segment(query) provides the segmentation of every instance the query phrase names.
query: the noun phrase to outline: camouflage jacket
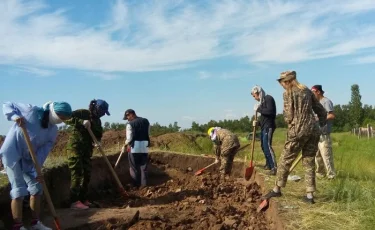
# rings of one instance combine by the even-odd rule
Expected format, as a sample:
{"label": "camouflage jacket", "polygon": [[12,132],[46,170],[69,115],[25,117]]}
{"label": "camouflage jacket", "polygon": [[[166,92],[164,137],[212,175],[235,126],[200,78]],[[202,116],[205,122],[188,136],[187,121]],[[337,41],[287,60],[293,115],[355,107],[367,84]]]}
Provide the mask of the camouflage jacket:
{"label": "camouflage jacket", "polygon": [[219,156],[221,152],[225,152],[232,148],[240,145],[238,138],[235,134],[226,129],[220,129],[216,131],[216,139],[214,142],[214,150],[216,155]]}
{"label": "camouflage jacket", "polygon": [[285,91],[283,95],[284,103],[284,119],[288,126],[287,139],[290,140],[297,140],[304,137],[314,134],[320,135],[320,131],[315,122],[314,113],[318,115],[319,123],[321,127],[326,124],[327,112],[321,104],[315,97],[312,92],[308,88],[302,89],[296,88],[298,87],[294,87],[289,91]]}
{"label": "camouflage jacket", "polygon": [[100,142],[102,137],[103,130],[100,118],[93,119],[89,110],[84,109],[81,109],[73,111],[71,119],[65,121],[66,124],[72,126],[73,128],[67,145],[67,149],[90,148],[92,148],[94,143],[89,133],[83,124],[83,120],[89,120],[91,123],[91,129],[98,141]]}

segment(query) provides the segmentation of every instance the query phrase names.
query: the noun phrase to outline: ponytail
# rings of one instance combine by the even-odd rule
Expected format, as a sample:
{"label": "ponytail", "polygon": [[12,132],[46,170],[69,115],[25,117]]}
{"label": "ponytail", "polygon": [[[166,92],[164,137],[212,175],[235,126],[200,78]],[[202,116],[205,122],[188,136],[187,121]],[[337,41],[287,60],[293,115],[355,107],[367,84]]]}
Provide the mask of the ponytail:
{"label": "ponytail", "polygon": [[91,116],[96,114],[97,113],[96,110],[97,101],[94,99],[92,101],[91,99],[89,106],[89,110],[91,114]]}

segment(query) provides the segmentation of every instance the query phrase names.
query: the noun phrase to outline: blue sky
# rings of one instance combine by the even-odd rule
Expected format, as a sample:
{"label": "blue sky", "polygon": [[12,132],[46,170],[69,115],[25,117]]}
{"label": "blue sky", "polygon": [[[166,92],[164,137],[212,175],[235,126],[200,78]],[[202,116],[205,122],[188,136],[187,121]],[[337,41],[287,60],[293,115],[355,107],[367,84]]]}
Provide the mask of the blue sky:
{"label": "blue sky", "polygon": [[[350,88],[352,84],[359,84],[363,103],[373,105],[375,78],[375,0],[338,1],[244,1],[178,1],[65,0],[36,1],[2,0],[0,4],[0,73],[3,80],[0,86],[0,98],[2,102],[9,101],[42,105],[47,101],[68,101],[74,109],[87,108],[90,100],[94,98],[108,100],[111,116],[105,116],[101,121],[122,122],[123,111],[132,107],[139,115],[164,125],[177,121],[184,128],[190,127],[192,121],[206,122],[212,119],[231,119],[253,114],[254,101],[249,90],[257,83],[276,99],[278,113],[282,113],[282,90],[276,80],[281,71],[296,69],[299,81],[310,87],[315,84],[322,84],[327,96],[336,104],[346,104],[350,99]],[[0,119],[0,134],[6,134],[11,124],[4,117]]]}

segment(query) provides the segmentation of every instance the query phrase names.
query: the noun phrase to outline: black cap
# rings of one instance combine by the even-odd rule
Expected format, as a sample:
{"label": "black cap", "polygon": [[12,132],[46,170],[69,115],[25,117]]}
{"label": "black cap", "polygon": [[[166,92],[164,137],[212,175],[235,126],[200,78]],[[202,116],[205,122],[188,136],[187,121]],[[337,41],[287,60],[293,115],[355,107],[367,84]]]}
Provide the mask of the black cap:
{"label": "black cap", "polygon": [[311,89],[312,91],[316,91],[317,90],[324,94],[324,92],[322,88],[322,85],[314,85]]}
{"label": "black cap", "polygon": [[127,115],[131,114],[135,114],[135,111],[132,109],[127,109],[124,114],[123,120],[127,120]]}

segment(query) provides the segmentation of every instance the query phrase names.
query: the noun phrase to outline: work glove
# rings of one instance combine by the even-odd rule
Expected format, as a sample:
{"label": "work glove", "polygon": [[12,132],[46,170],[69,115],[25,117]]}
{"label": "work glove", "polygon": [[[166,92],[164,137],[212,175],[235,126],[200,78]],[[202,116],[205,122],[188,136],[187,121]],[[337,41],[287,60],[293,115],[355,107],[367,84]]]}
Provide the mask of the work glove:
{"label": "work glove", "polygon": [[218,157],[217,156],[214,163],[216,164],[220,163],[220,158]]}
{"label": "work glove", "polygon": [[255,127],[259,124],[258,123],[255,119],[253,122],[253,127]]}
{"label": "work glove", "polygon": [[91,124],[89,120],[85,120],[84,119],[83,124],[87,130],[88,129],[91,128]]}

